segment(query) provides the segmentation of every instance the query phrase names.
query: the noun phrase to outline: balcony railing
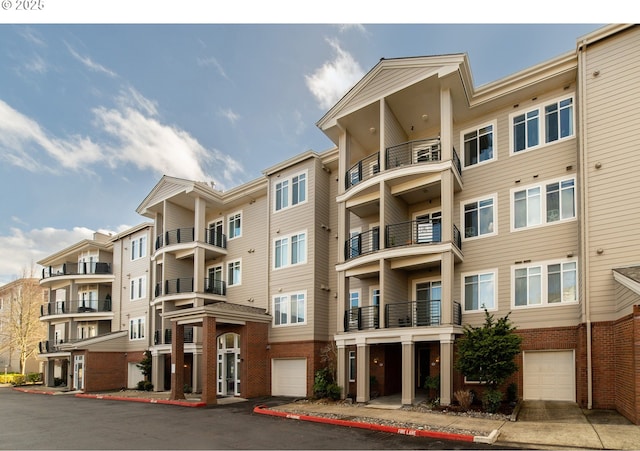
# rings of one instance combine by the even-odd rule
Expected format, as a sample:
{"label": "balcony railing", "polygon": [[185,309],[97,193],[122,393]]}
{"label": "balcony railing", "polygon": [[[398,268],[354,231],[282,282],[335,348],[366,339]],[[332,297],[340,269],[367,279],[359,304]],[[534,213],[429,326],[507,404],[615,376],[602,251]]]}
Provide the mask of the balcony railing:
{"label": "balcony railing", "polygon": [[386,149],[386,168],[388,169],[420,163],[437,161],[441,161],[440,141],[437,137],[432,139],[414,140],[390,147]]}
{"label": "balcony railing", "polygon": [[[180,228],[174,230],[168,231],[156,237],[155,246],[156,250],[168,245],[195,242],[195,237],[194,228]],[[222,248],[226,249],[227,243],[227,236],[212,229],[205,229],[205,243]]]}
{"label": "balcony railing", "polygon": [[380,171],[379,156],[379,152],[368,156],[357,163],[347,171],[345,179],[345,188],[347,189],[363,181],[372,177]]}
{"label": "balcony railing", "polygon": [[163,295],[169,295],[174,294],[194,292],[194,278],[179,278],[177,279],[165,280],[164,284],[160,283],[157,283],[155,289],[155,297]]}
{"label": "balcony railing", "polygon": [[52,277],[70,275],[112,274],[111,263],[103,262],[83,262],[79,263],[66,263],[57,267],[49,266],[42,269],[42,279]]}
{"label": "balcony railing", "polygon": [[417,220],[388,225],[385,230],[385,247],[389,248],[407,245],[437,243],[441,242],[441,222],[428,220]]}
{"label": "balcony railing", "polygon": [[97,336],[92,336],[94,337],[89,337],[69,339],[50,340],[39,342],[38,347],[39,353],[42,354],[60,351],[65,344],[75,343],[92,338],[94,338]]}
{"label": "balcony railing", "polygon": [[[164,329],[164,333],[161,338],[161,331],[157,329],[154,333],[154,345],[163,344],[172,344],[172,329]],[[184,331],[184,343],[194,343],[194,331],[193,326],[185,326]],[[160,340],[162,337],[162,343]]]}
{"label": "balcony railing", "polygon": [[[441,300],[432,300],[430,301],[419,301],[399,303],[391,303],[385,305],[385,313],[384,328],[411,327],[433,327],[438,326],[442,323],[441,318]],[[380,327],[379,312],[379,306],[356,307],[349,309],[344,312],[344,332],[359,330],[377,329]],[[461,303],[453,302],[453,323],[456,325],[461,325],[462,316]]]}
{"label": "balcony railing", "polygon": [[80,300],[58,301],[48,303],[41,306],[41,316],[68,314],[93,313],[98,312],[112,312],[112,303],[111,299],[105,299],[103,300]]}
{"label": "balcony railing", "polygon": [[344,252],[345,260],[347,260],[379,250],[380,244],[379,228],[376,227],[370,230],[353,236],[345,242]]}
{"label": "balcony railing", "polygon": [[378,304],[373,306],[356,307],[346,310],[344,316],[344,328],[345,332],[356,330],[376,329],[379,328],[379,308]]}
{"label": "balcony railing", "polygon": [[215,278],[205,278],[205,292],[217,295],[226,296],[226,282]]}

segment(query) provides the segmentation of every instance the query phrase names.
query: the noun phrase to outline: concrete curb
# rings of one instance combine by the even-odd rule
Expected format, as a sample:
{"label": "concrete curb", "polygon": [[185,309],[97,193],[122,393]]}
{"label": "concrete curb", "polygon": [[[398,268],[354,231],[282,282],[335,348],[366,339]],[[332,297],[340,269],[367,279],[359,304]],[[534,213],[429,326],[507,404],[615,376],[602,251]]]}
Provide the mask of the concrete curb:
{"label": "concrete curb", "polygon": [[206,403],[202,402],[194,402],[175,400],[154,399],[146,398],[126,397],[103,395],[96,395],[79,393],[74,396],[80,398],[122,401],[146,403],[157,404],[172,405],[195,408],[206,407]]}
{"label": "concrete curb", "polygon": [[474,436],[467,434],[461,434],[406,428],[402,428],[338,419],[299,414],[294,414],[286,412],[271,410],[265,406],[255,406],[254,413],[269,415],[284,418],[342,426],[358,428],[410,436],[425,437],[449,440],[490,444],[495,443],[499,434],[499,430],[494,430],[488,437]]}
{"label": "concrete curb", "polygon": [[26,388],[18,387],[13,387],[12,389],[19,392],[35,394],[51,395],[55,395],[60,392],[53,391],[35,390]]}

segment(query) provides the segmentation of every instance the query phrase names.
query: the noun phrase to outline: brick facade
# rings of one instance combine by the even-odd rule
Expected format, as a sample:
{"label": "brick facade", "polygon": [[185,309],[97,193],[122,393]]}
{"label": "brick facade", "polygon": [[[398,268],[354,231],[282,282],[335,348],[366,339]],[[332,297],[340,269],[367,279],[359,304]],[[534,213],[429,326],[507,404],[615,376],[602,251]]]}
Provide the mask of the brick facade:
{"label": "brick facade", "polygon": [[84,355],[85,393],[93,392],[115,390],[119,390],[127,386],[127,382],[128,362],[133,361],[139,362],[142,358],[143,352],[126,354],[122,352],[85,352],[74,353],[71,357],[72,363],[75,355]]}

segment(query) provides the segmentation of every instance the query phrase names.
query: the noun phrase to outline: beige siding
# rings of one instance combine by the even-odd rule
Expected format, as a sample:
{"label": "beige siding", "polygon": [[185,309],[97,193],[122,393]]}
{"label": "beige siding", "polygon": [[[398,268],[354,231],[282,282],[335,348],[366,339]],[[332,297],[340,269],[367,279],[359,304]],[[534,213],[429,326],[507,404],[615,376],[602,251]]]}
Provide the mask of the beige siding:
{"label": "beige siding", "polygon": [[[586,251],[589,257],[589,275],[586,279],[590,302],[591,320],[596,321],[612,320],[618,316],[616,305],[613,301],[615,289],[611,268],[639,264],[638,251],[640,247],[640,235],[636,232],[640,227],[640,211],[636,206],[640,197],[640,186],[637,182],[638,174],[637,165],[633,163],[637,157],[637,132],[640,121],[640,111],[637,106],[640,99],[640,87],[637,74],[640,69],[640,29],[635,28],[589,47],[586,54],[586,111],[587,135],[585,141],[585,168],[588,186],[587,194],[587,225],[589,244]],[[593,75],[598,70],[598,76]]]}
{"label": "beige siding", "polygon": [[624,315],[632,313],[632,306],[640,304],[640,295],[622,285],[617,283],[616,286],[616,292],[615,296],[616,300],[616,310],[619,314]]}
{"label": "beige siding", "polygon": [[[397,144],[407,141],[407,137],[397,119],[385,101],[384,103],[384,118],[385,122],[384,127],[385,127],[384,132],[385,148]],[[384,157],[384,152],[381,152],[382,160]]]}
{"label": "beige siding", "polygon": [[[471,122],[457,125],[453,134],[462,152],[461,131],[493,121],[497,124],[494,134],[494,161],[463,169],[464,190],[454,196],[454,222],[464,235],[464,204],[469,201],[495,196],[494,213],[498,220],[493,224],[498,234],[479,238],[463,239],[464,262],[455,266],[454,299],[462,301],[463,274],[497,270],[496,300],[498,308],[496,314],[502,316],[512,312],[510,317],[519,328],[544,327],[574,325],[579,323],[580,304],[531,308],[513,308],[513,265],[528,261],[533,265],[539,262],[566,260],[568,255],[578,256],[579,247],[577,219],[543,226],[512,231],[512,191],[571,177],[577,178],[577,140],[572,138],[514,155],[510,155],[510,114],[530,108],[572,93],[559,87],[556,91],[551,91],[533,100],[523,98],[516,110],[512,107],[495,111],[493,115]],[[462,322],[477,325],[483,321],[484,313],[464,313]]]}

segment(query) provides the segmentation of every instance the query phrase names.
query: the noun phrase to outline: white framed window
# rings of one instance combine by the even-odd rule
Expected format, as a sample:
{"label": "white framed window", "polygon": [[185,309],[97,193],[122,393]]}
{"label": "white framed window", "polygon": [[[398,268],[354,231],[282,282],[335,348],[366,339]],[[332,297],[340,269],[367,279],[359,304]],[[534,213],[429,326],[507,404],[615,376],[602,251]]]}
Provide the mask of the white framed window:
{"label": "white framed window", "polygon": [[463,287],[462,292],[463,302],[463,308],[465,312],[472,312],[483,311],[484,309],[493,310],[497,309],[496,302],[497,269],[473,273],[468,273],[462,274],[462,281]]}
{"label": "white framed window", "polygon": [[470,239],[485,236],[489,236],[497,234],[496,215],[497,217],[497,195],[494,194],[488,197],[475,199],[461,202],[462,222],[464,225],[464,239]]}
{"label": "white framed window", "polygon": [[275,183],[275,203],[274,207],[275,211],[278,211],[292,207],[306,202],[307,198],[307,171],[303,172],[279,181]]}
{"label": "white framed window", "polygon": [[141,236],[131,240],[131,246],[130,244],[131,249],[130,260],[134,261],[135,260],[146,257],[147,253],[147,236]]}
{"label": "white framed window", "polygon": [[236,260],[234,261],[228,262],[227,267],[227,286],[231,287],[232,286],[237,286],[241,284],[241,260]]}
{"label": "white framed window", "polygon": [[306,232],[301,232],[299,233],[282,237],[274,241],[274,268],[276,269],[306,263]]}
{"label": "white framed window", "polygon": [[77,339],[84,339],[91,338],[97,336],[97,324],[93,323],[88,323],[84,322],[78,324],[77,329]]}
{"label": "white framed window", "polygon": [[462,149],[464,149],[463,158],[463,167],[467,168],[484,163],[496,160],[497,150],[493,147],[497,141],[495,138],[495,132],[497,128],[494,122],[474,128],[465,130],[461,132]]}
{"label": "white framed window", "polygon": [[514,230],[576,219],[576,200],[575,177],[563,179],[544,182],[540,184],[511,190],[512,204],[512,230]]}
{"label": "white framed window", "polygon": [[242,229],[241,225],[242,219],[242,212],[236,212],[228,217],[228,234],[227,232],[228,239],[233,239],[242,236]]}
{"label": "white framed window", "polygon": [[518,308],[573,303],[577,302],[577,260],[563,260],[557,261],[542,262],[535,264],[530,264],[526,266],[519,265],[512,267],[512,275],[513,307]]}
{"label": "white framed window", "polygon": [[142,276],[140,277],[135,277],[130,280],[130,301],[142,299],[146,296],[146,276]]}
{"label": "white framed window", "polygon": [[274,326],[283,326],[300,325],[306,323],[306,292],[298,292],[296,293],[292,293],[274,296],[273,300]]}
{"label": "white framed window", "polygon": [[356,380],[356,351],[349,351],[349,381],[351,382],[355,382]]}
{"label": "white framed window", "polygon": [[131,318],[129,321],[129,340],[140,340],[145,338],[145,317],[138,317],[136,318]]}
{"label": "white framed window", "polygon": [[377,287],[371,287],[370,295],[371,303],[372,306],[378,306],[380,305],[381,293],[380,288],[376,286]]}
{"label": "white framed window", "polygon": [[573,95],[540,104],[525,110],[510,115],[511,130],[510,135],[510,143],[511,155],[536,148],[542,145],[569,138],[574,137],[574,104]]}

